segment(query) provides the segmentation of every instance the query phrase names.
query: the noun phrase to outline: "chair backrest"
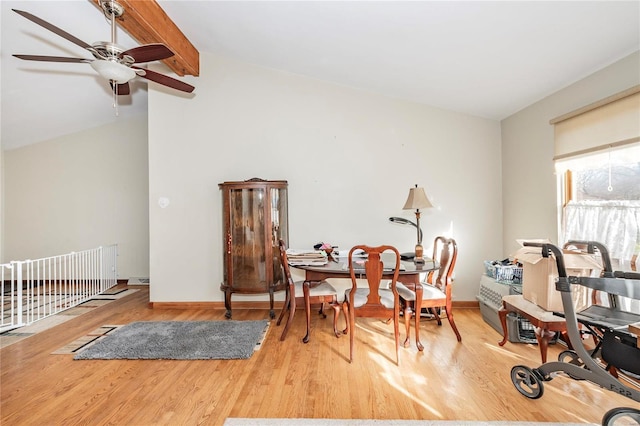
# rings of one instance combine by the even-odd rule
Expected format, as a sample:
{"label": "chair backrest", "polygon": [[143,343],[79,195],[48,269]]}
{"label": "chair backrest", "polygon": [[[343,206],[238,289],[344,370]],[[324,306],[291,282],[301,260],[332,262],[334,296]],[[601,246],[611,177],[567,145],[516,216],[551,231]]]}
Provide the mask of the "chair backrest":
{"label": "chair backrest", "polygon": [[[392,278],[389,287],[395,299],[399,298],[396,286],[400,268],[400,255],[397,249],[393,246],[385,245],[374,247],[363,245],[353,246],[348,255],[350,275],[352,282],[351,298],[357,287],[357,278],[358,270],[363,271],[366,275],[366,279],[369,288],[369,292],[366,305],[368,305],[372,308],[377,307],[384,307],[380,297],[380,285],[382,281],[383,274],[393,272]],[[388,251],[394,254],[395,258],[392,262],[388,263],[386,268],[381,254]],[[365,258],[355,257],[353,253],[357,250],[362,250],[366,256]],[[363,263],[363,268],[358,264],[361,260]]]}
{"label": "chair backrest", "polygon": [[286,284],[291,285],[295,284],[294,283],[290,272],[290,268],[288,262],[288,258],[286,252],[287,249],[284,240],[280,239],[279,242],[280,258],[282,269],[284,274],[283,276],[286,281]]}
{"label": "chair backrest", "polygon": [[447,288],[451,283],[454,270],[457,259],[458,250],[456,241],[452,238],[447,238],[443,236],[437,236],[434,241],[433,259],[438,261],[439,265],[439,269],[429,272],[427,276],[427,282],[445,292]]}

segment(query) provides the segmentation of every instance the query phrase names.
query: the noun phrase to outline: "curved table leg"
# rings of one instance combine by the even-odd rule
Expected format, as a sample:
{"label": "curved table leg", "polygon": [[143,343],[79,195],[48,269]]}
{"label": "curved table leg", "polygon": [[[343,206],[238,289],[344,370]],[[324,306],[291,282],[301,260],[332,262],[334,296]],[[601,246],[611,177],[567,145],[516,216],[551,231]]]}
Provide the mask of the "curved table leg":
{"label": "curved table leg", "polygon": [[274,319],[275,318],[274,301],[274,293],[273,289],[270,289],[269,291],[270,303],[270,310],[269,315],[270,313],[270,319]]}
{"label": "curved table leg", "polygon": [[421,283],[417,282],[415,285],[416,300],[414,305],[415,307],[415,323],[416,345],[418,350],[423,352],[424,347],[420,340],[419,334],[420,330],[420,323],[422,306],[423,294],[423,288]]}
{"label": "curved table leg", "polygon": [[547,359],[547,353],[548,345],[550,338],[556,334],[544,328],[535,327],[535,335],[539,346],[541,357],[542,363],[546,363]]}
{"label": "curved table leg", "polygon": [[334,322],[333,324],[334,334],[336,337],[340,337],[341,333],[338,329],[338,324],[341,308],[340,304],[337,303],[337,300],[333,300],[332,306],[334,311]]}
{"label": "curved table leg", "polygon": [[226,291],[225,289],[225,310],[226,308],[225,316],[227,319],[231,319],[232,317],[231,302],[231,291],[227,289]]}
{"label": "curved table leg", "polygon": [[349,325],[350,318],[350,314],[348,306],[348,304],[345,300],[342,305],[342,308],[345,315],[345,329],[343,330],[343,334],[347,334],[349,333],[350,323]]}
{"label": "curved table leg", "polygon": [[303,343],[308,343],[310,338],[310,318],[311,314],[310,309],[310,297],[309,282],[305,281],[303,284],[304,301],[305,305],[306,327],[306,335],[302,338]]}
{"label": "curved table leg", "polygon": [[402,346],[406,348],[410,346],[410,329],[411,317],[413,313],[409,301],[405,301],[405,305],[403,311],[404,322],[405,322],[406,337],[405,341],[404,341]]}
{"label": "curved table leg", "polygon": [[504,346],[506,343],[508,339],[508,335],[507,324],[506,320],[508,311],[502,307],[498,312],[499,318],[502,326],[503,332],[503,340],[499,342],[499,346]]}

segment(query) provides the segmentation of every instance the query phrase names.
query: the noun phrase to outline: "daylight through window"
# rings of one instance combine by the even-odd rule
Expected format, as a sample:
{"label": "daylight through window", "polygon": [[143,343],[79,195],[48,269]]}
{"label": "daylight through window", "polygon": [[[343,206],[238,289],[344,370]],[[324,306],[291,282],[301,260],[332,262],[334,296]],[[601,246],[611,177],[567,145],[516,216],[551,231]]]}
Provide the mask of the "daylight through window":
{"label": "daylight through window", "polygon": [[625,270],[637,270],[637,259],[640,252],[640,144],[633,144],[621,148],[602,151],[589,155],[556,162],[559,193],[559,225],[561,243],[571,240],[585,240],[601,242],[607,247],[612,258],[617,264],[617,268]]}

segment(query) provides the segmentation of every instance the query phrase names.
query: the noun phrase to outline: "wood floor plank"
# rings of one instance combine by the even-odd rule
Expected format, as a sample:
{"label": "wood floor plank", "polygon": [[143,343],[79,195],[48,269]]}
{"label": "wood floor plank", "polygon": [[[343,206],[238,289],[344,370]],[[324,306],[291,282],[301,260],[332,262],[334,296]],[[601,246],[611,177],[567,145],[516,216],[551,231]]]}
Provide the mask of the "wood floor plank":
{"label": "wood floor plank", "polygon": [[[454,317],[464,340],[459,344],[446,321],[440,328],[433,322],[422,323],[421,337],[426,349],[420,353],[415,346],[400,349],[400,366],[396,366],[392,327],[376,320],[358,319],[354,362],[349,364],[349,337],[334,337],[330,318],[313,315],[311,341],[306,345],[300,341],[306,330],[303,312],[298,312],[286,340],[279,341],[281,329],[272,321],[262,348],[247,360],[152,361],[148,360],[74,361],[71,354],[51,354],[56,350],[106,324],[120,324],[149,320],[224,320],[224,310],[149,309],[148,304],[148,287],[136,286],[140,291],[0,350],[0,424],[5,425],[60,424],[71,425],[165,425],[188,424],[221,425],[227,417],[272,417],[480,420],[573,422],[599,423],[607,409],[619,406],[634,406],[635,402],[589,383],[559,376],[546,384],[543,398],[530,401],[516,391],[510,380],[510,367],[520,364],[536,367],[540,365],[538,348],[534,345],[508,343],[503,347],[498,346],[499,335],[483,321],[478,309],[457,309]],[[268,310],[235,310],[234,320],[268,319]],[[555,359],[564,346],[551,345],[548,359]]]}

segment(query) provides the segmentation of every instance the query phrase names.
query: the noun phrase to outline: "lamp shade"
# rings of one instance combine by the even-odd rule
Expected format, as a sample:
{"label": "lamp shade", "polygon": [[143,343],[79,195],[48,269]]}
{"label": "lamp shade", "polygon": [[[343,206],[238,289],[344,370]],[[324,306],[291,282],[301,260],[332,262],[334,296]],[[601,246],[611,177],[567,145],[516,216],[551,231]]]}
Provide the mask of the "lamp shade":
{"label": "lamp shade", "polygon": [[423,188],[416,185],[416,188],[411,188],[406,202],[403,208],[405,210],[411,210],[432,207],[432,205],[428,199]]}

